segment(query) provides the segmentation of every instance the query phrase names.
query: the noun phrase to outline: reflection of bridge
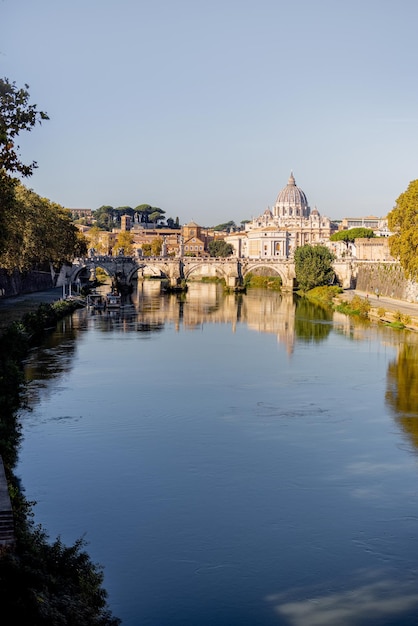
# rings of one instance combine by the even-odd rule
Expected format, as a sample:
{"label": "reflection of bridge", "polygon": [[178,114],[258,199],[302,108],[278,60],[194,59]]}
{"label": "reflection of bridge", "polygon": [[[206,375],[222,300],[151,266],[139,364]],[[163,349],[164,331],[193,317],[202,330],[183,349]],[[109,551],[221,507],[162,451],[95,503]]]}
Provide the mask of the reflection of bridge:
{"label": "reflection of bridge", "polygon": [[[172,287],[179,285],[182,281],[199,277],[216,277],[225,280],[226,285],[231,288],[235,288],[242,284],[246,275],[251,274],[275,275],[281,278],[283,291],[293,291],[295,284],[295,268],[293,260],[267,259],[257,259],[230,257],[225,258],[215,257],[206,258],[194,257],[144,257],[116,256],[93,256],[86,258],[76,259],[66,273],[65,283],[74,283],[84,275],[94,273],[97,268],[102,268],[112,280],[123,286],[129,286],[134,278],[138,275],[149,274],[168,279]],[[334,269],[342,286],[346,288],[351,287],[353,272],[353,264],[347,261],[334,263]]]}

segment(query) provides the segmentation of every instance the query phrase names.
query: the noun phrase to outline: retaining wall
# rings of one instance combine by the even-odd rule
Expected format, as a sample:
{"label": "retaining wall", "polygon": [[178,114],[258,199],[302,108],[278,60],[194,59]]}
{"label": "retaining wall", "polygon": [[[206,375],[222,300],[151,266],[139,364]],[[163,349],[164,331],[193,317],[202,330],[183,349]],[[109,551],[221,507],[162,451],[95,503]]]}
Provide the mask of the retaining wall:
{"label": "retaining wall", "polygon": [[10,297],[22,294],[51,289],[55,286],[50,272],[40,271],[30,271],[22,273],[15,271],[10,275],[5,269],[0,269],[0,297]]}
{"label": "retaining wall", "polygon": [[383,262],[379,263],[371,262],[357,263],[357,272],[356,289],[370,293],[379,293],[379,295],[390,297],[411,302],[418,302],[418,283],[406,279],[403,270],[399,264],[395,262]]}

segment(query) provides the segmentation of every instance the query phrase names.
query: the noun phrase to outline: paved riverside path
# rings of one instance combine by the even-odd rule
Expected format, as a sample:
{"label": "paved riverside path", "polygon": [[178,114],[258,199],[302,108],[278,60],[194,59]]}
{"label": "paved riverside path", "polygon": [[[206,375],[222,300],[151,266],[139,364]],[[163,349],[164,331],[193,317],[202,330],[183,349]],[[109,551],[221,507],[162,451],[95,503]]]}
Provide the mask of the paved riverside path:
{"label": "paved riverside path", "polygon": [[384,296],[378,296],[373,292],[365,292],[357,290],[345,290],[343,294],[341,294],[343,299],[351,300],[354,295],[357,295],[363,298],[367,297],[372,307],[377,308],[382,307],[388,311],[399,312],[409,315],[412,317],[418,318],[418,302],[416,303]]}
{"label": "paved riverside path", "polygon": [[22,318],[24,314],[36,310],[43,303],[52,303],[61,299],[63,294],[61,286],[44,291],[23,294],[11,297],[0,297],[0,334],[9,324]]}
{"label": "paved riverside path", "polygon": [[338,299],[349,301],[356,295],[362,298],[368,297],[372,309],[369,314],[369,318],[380,318],[377,312],[380,308],[385,310],[386,314],[390,314],[385,316],[388,322],[393,320],[393,314],[399,312],[410,317],[412,322],[406,326],[411,330],[418,331],[418,303],[410,302],[385,296],[381,296],[377,297],[375,293],[359,291],[360,290],[344,290]]}

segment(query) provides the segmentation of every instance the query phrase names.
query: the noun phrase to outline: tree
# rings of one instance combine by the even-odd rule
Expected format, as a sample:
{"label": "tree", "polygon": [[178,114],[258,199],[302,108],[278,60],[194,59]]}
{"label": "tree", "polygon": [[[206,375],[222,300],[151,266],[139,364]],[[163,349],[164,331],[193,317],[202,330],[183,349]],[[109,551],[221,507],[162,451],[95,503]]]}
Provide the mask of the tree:
{"label": "tree", "polygon": [[212,240],[208,245],[208,249],[211,257],[227,257],[232,255],[234,251],[232,244],[228,243],[222,239]]}
{"label": "tree", "polygon": [[26,177],[30,176],[37,165],[35,161],[28,165],[22,162],[19,152],[19,147],[16,143],[16,139],[23,130],[30,131],[37,123],[48,119],[47,114],[37,110],[36,105],[29,104],[28,84],[22,89],[18,89],[15,83],[5,78],[0,80],[0,210],[0,253],[8,250],[9,242],[8,236],[15,209],[14,200],[15,186],[18,180],[11,175],[18,173]]}
{"label": "tree", "polygon": [[101,229],[108,231],[112,229],[114,217],[114,208],[109,205],[103,205],[94,212],[94,218],[97,226]]}
{"label": "tree", "polygon": [[19,152],[20,147],[16,143],[16,139],[22,130],[31,131],[36,124],[49,119],[47,114],[42,111],[38,111],[36,105],[29,104],[29,87],[26,83],[24,88],[18,89],[15,83],[5,78],[0,80],[0,169],[3,173],[12,174],[17,172],[26,177],[30,176],[37,165],[36,160],[28,165],[24,164],[21,159]]}
{"label": "tree", "polygon": [[414,279],[418,279],[418,257],[417,253],[418,245],[418,180],[412,180],[406,191],[401,194],[396,201],[396,205],[388,215],[388,227],[395,234],[389,238],[389,246],[392,257],[398,258],[407,278]]}
{"label": "tree", "polygon": [[113,209],[114,220],[115,220],[118,227],[119,227],[121,223],[121,219],[123,215],[127,215],[133,219],[135,215],[135,213],[134,209],[128,206],[120,206],[122,207],[117,207]]}
{"label": "tree", "polygon": [[160,237],[156,237],[152,240],[151,245],[151,252],[152,256],[159,256],[161,253],[163,243],[163,239]]}
{"label": "tree", "polygon": [[134,208],[135,213],[139,214],[140,218],[141,223],[148,223],[149,221],[149,216],[153,211],[154,210],[152,206],[148,204],[141,204]]}
{"label": "tree", "polygon": [[215,231],[227,231],[229,232],[236,229],[236,225],[234,221],[232,220],[227,222],[226,222],[213,227],[214,232]]}
{"label": "tree", "polygon": [[299,289],[306,292],[315,287],[330,284],[332,283],[335,275],[333,270],[332,263],[335,257],[326,246],[321,245],[313,246],[308,244],[296,248],[294,255],[296,278]]}
{"label": "tree", "polygon": [[86,253],[87,247],[86,239],[72,222],[69,211],[59,205],[41,197],[16,181],[13,201],[8,210],[8,221],[5,227],[5,247],[0,253],[0,265],[9,270],[17,269],[22,271],[49,264],[58,269],[63,262],[72,261],[76,256],[80,256]]}
{"label": "tree", "polygon": [[133,249],[134,237],[130,232],[126,231],[121,231],[118,235],[116,242],[116,248],[122,248],[125,256],[133,255]]}
{"label": "tree", "polygon": [[343,241],[347,243],[352,243],[358,238],[371,238],[375,237],[374,230],[362,227],[353,228],[346,230],[342,230],[332,234],[330,237],[330,241]]}
{"label": "tree", "polygon": [[155,224],[159,223],[157,222],[164,219],[164,217],[165,211],[159,208],[153,208],[152,212],[151,212],[148,217],[150,222]]}

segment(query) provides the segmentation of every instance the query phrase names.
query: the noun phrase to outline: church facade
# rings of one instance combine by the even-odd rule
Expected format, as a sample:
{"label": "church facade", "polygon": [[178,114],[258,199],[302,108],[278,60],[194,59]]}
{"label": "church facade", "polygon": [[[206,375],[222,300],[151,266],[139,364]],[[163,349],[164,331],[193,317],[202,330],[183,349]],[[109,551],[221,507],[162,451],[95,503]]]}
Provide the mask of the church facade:
{"label": "church facade", "polygon": [[273,208],[267,208],[262,215],[253,219],[246,224],[245,231],[230,234],[225,240],[232,244],[237,256],[248,258],[282,258],[286,259],[293,256],[294,251],[297,247],[307,244],[313,245],[324,244],[329,241],[330,236],[336,229],[329,218],[321,216],[317,209],[310,209],[306,195],[297,185],[294,176],[291,172],[287,185],[280,191]]}

